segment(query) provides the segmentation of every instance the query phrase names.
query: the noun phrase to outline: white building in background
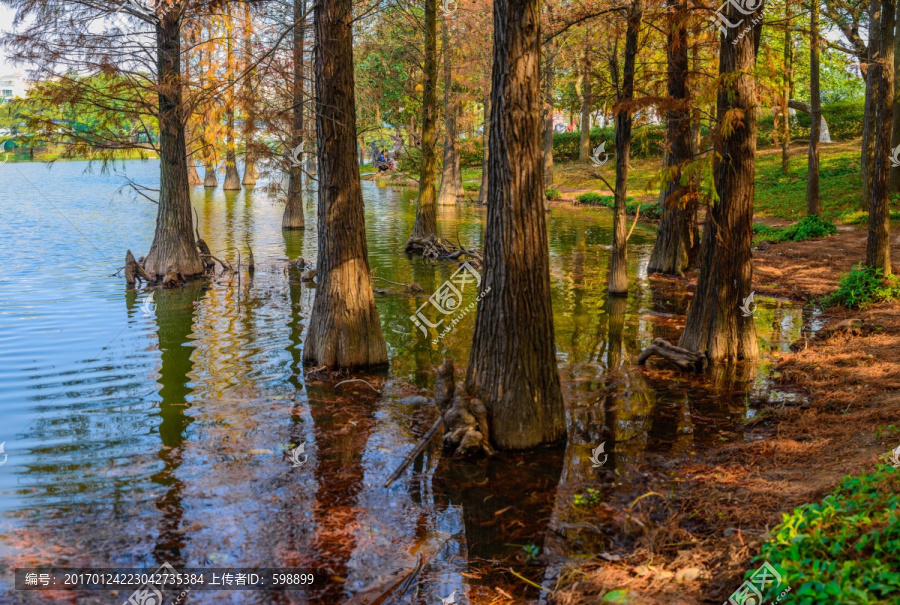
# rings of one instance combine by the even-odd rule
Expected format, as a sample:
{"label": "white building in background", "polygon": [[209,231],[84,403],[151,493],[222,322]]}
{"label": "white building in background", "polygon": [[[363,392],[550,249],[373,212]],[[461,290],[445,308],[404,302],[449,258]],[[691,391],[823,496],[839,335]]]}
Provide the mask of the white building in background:
{"label": "white building in background", "polygon": [[25,77],[19,72],[0,76],[0,103],[5,103],[17,98],[25,98],[27,93],[27,83]]}

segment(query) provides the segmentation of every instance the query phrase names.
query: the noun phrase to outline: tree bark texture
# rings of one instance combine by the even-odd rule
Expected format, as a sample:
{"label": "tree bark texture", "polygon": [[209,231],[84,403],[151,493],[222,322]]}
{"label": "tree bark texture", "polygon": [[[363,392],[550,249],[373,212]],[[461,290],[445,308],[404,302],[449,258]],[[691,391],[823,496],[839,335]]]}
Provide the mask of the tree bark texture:
{"label": "tree bark texture", "polygon": [[438,205],[451,205],[457,202],[458,191],[459,187],[456,182],[459,162],[459,150],[457,144],[457,123],[458,103],[453,91],[452,77],[451,52],[447,21],[445,18],[441,24],[443,54],[445,121],[445,137],[443,153],[443,163],[440,193],[437,201]]}
{"label": "tree bark texture", "polygon": [[[741,303],[751,294],[752,270],[751,254],[758,102],[756,80],[753,75],[762,27],[761,17],[750,32],[732,44],[739,32],[737,28],[730,29],[720,37],[720,87],[717,103],[718,128],[717,153],[720,159],[714,171],[717,200],[707,211],[700,254],[700,267],[698,283],[679,346],[694,352],[705,352],[710,361],[757,358],[758,352],[753,316],[744,317],[740,310]],[[734,5],[729,4],[727,18],[734,23],[744,17]]]}
{"label": "tree bark texture", "polygon": [[[298,148],[304,141],[304,75],[305,71],[304,52],[306,21],[305,16],[307,8],[306,0],[293,0],[293,12],[295,25],[293,33],[293,93],[291,150]],[[293,162],[289,168],[289,179],[286,203],[282,221],[282,229],[305,229],[305,220],[303,207],[302,168],[302,156],[294,166]]]}
{"label": "tree bark texture", "polygon": [[647,271],[682,276],[695,260],[699,251],[699,232],[697,220],[697,212],[699,199],[694,188],[695,180],[682,184],[682,167],[693,158],[691,120],[687,85],[688,65],[688,45],[686,25],[687,7],[685,0],[672,0],[668,14],[667,47],[667,79],[669,108],[666,114],[666,142],[665,165],[671,174],[661,189],[659,201],[663,213]]}
{"label": "tree bark texture", "polygon": [[[900,80],[900,35],[896,35],[896,30],[895,28],[894,47],[894,95],[891,146],[892,150],[900,146],[900,89],[897,85],[898,80]],[[891,166],[890,175],[890,192],[895,193],[900,192],[900,167]],[[895,23],[897,20],[895,13]]]}
{"label": "tree bark texture", "polygon": [[488,409],[491,443],[501,450],[521,450],[560,440],[566,433],[566,424],[557,365],[550,293],[549,246],[545,215],[542,158],[539,136],[542,130],[540,87],[541,38],[540,33],[540,0],[496,0],[494,4],[494,55],[489,169],[490,173],[482,291],[489,293],[479,301],[466,384],[469,394],[484,401]]}
{"label": "tree bark texture", "polygon": [[877,60],[870,64],[869,73],[874,75],[873,83],[877,88],[875,96],[875,122],[874,161],[872,167],[872,181],[866,256],[866,266],[882,270],[882,276],[891,274],[889,229],[890,171],[894,89],[894,36],[896,0],[883,0],[881,6],[879,43],[880,47]]}
{"label": "tree bark texture", "polygon": [[435,150],[437,138],[436,114],[437,110],[437,68],[436,27],[437,0],[425,0],[425,49],[422,138],[421,143],[421,160],[417,209],[412,238],[424,238],[437,235],[436,214],[436,192],[435,187],[436,159]]}
{"label": "tree bark texture", "polygon": [[[871,65],[878,60],[880,52],[880,28],[876,26],[871,26],[868,47],[869,60],[866,71],[866,90],[862,139],[861,168],[863,179],[863,188],[860,208],[867,211],[871,202],[872,190],[872,172],[874,156],[875,134],[875,105],[877,93],[876,89],[878,85],[872,74]],[[881,0],[870,0],[869,13],[869,22],[873,24],[878,23],[881,13]]]}
{"label": "tree bark texture", "polygon": [[303,356],[304,362],[318,366],[350,368],[387,364],[387,351],[373,293],[367,251],[364,212],[360,177],[356,159],[356,118],[352,29],[353,25],[352,0],[319,0],[315,5],[315,53],[317,153],[319,166],[317,235],[318,247],[316,290]]}
{"label": "tree bark texture", "polygon": [[783,89],[781,103],[782,125],[782,158],[781,171],[786,174],[789,170],[790,162],[790,144],[791,140],[790,125],[790,116],[788,103],[793,93],[793,46],[791,32],[791,0],[785,0],[784,46],[783,53],[784,70],[783,77]]}
{"label": "tree bark texture", "polygon": [[589,28],[586,32],[586,37],[583,58],[582,87],[582,99],[580,123],[579,161],[585,163],[589,163],[591,158],[590,135],[590,110],[592,99],[591,62],[590,54],[591,42],[589,38],[590,34]]}
{"label": "tree bark texture", "polygon": [[543,99],[546,112],[543,137],[543,158],[544,184],[548,189],[553,187],[554,179],[553,151],[554,101],[555,61],[558,44],[555,37],[551,41],[547,42],[544,48],[545,54],[545,63],[542,75],[543,83]]}
{"label": "tree bark texture", "polygon": [[626,296],[628,287],[626,247],[627,243],[626,206],[627,184],[633,120],[633,112],[630,104],[634,95],[634,80],[639,31],[643,15],[643,7],[642,0],[633,0],[627,16],[625,51],[621,91],[618,99],[615,118],[616,172],[612,246],[611,250],[608,291],[610,295]]}
{"label": "tree bark texture", "polygon": [[811,4],[809,42],[810,40],[810,77],[811,117],[810,138],[808,150],[808,166],[806,195],[807,215],[817,215],[822,211],[819,196],[819,156],[821,121],[822,117],[820,90],[820,60],[819,37],[819,7],[818,0],[814,0]]}

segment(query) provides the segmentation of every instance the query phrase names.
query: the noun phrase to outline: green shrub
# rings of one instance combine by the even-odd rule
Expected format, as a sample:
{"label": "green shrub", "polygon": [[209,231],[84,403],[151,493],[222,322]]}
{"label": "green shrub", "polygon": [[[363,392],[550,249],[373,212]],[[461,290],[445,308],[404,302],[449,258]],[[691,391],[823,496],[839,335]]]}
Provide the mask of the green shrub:
{"label": "green shrub", "polygon": [[461,140],[458,142],[461,166],[476,167],[480,168],[482,165],[482,142],[481,137],[476,137],[478,138]]}
{"label": "green shrub", "polygon": [[463,185],[463,189],[464,191],[473,192],[478,192],[480,189],[480,184],[474,183],[464,183]]}
{"label": "green shrub", "polygon": [[758,243],[764,240],[773,243],[788,241],[804,241],[836,234],[838,229],[833,223],[816,215],[804,217],[789,227],[773,227],[762,224],[753,225],[754,242]]}
{"label": "green shrub", "polygon": [[[661,125],[644,125],[635,128],[633,132],[632,145],[632,157],[657,157],[662,155],[665,141],[665,127]],[[580,140],[581,134],[579,130],[571,133],[553,133],[553,147],[554,161],[576,161],[579,156]],[[610,154],[610,159],[614,158],[615,148],[615,131],[613,126],[601,128],[592,128],[590,134],[590,145],[592,150],[602,142],[606,142],[606,152]]]}
{"label": "green shrub", "polygon": [[775,528],[754,561],[772,563],[782,578],[781,586],[770,584],[762,597],[776,599],[789,585],[791,590],[781,602],[808,605],[823,603],[883,604],[900,602],[900,470],[884,465],[878,465],[873,473],[859,477],[846,477],[834,491],[820,502],[806,504],[783,516],[781,524]]}
{"label": "green shrub", "polygon": [[861,262],[849,272],[842,275],[837,290],[821,299],[821,304],[826,307],[842,305],[848,308],[863,307],[876,302],[900,298],[900,278],[894,275],[883,277],[881,268],[876,269],[863,266]]}
{"label": "green shrub", "polygon": [[546,190],[545,194],[548,200],[558,200],[562,198],[558,189],[551,188],[551,189]]}
{"label": "green shrub", "polygon": [[[630,197],[626,197],[626,214],[634,215],[640,206],[640,215],[647,218],[656,219],[661,218],[661,211],[658,203],[641,203]],[[589,205],[601,206],[612,209],[614,206],[615,197],[611,195],[604,195],[594,192],[587,192],[576,197],[577,202]]]}

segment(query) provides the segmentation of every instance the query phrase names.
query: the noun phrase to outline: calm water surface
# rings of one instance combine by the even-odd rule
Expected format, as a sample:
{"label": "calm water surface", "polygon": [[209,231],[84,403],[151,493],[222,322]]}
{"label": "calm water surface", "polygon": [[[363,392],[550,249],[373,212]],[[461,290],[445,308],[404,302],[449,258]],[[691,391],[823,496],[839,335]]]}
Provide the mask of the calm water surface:
{"label": "calm water surface", "polygon": [[[155,291],[152,310],[145,314],[147,293],[128,290],[120,273],[126,249],[143,256],[152,241],[157,206],[121,192],[122,176],[87,171],[84,161],[54,164],[24,163],[0,165],[0,437],[8,457],[0,469],[0,602],[122,603],[128,594],[23,593],[12,590],[12,568],[38,565],[153,567],[166,560],[177,567],[293,567],[316,572],[315,588],[304,593],[192,592],[184,603],[337,603],[424,557],[419,586],[403,602],[432,603],[456,590],[457,602],[486,603],[496,599],[498,581],[523,602],[536,600],[541,592],[505,572],[510,567],[539,584],[552,574],[546,563],[566,553],[574,495],[592,486],[610,503],[630,502],[648,468],[678,478],[673,459],[741,435],[740,422],[753,413],[751,401],[767,396],[769,365],[765,360],[743,380],[711,381],[706,390],[677,376],[655,382],[633,366],[638,353],[655,337],[678,339],[688,298],[683,288],[650,284],[644,272],[655,232],[640,224],[629,241],[631,293],[627,300],[606,300],[606,277],[612,213],[601,209],[554,208],[549,219],[552,282],[557,349],[570,426],[568,444],[487,462],[460,462],[442,458],[438,439],[390,489],[381,485],[437,417],[434,408],[407,399],[433,389],[433,368],[448,356],[463,371],[474,324],[473,311],[436,345],[408,319],[456,268],[408,257],[402,251],[415,216],[415,192],[364,184],[370,264],[376,274],[394,282],[418,282],[428,294],[414,298],[381,281],[375,287],[394,290],[376,297],[390,354],[390,369],[364,377],[381,390],[304,372],[301,362],[304,333],[315,290],[287,260],[316,257],[313,196],[307,203],[307,232],[281,233],[282,205],[259,188],[237,192],[192,190],[201,232],[217,256],[246,262],[248,245],[258,265],[254,278],[198,282],[177,291]],[[808,311],[765,299],[755,315],[762,348],[783,350],[798,337]],[[444,237],[481,247],[485,210],[468,204],[439,209],[439,223]],[[127,161],[126,174],[151,187],[157,182],[158,164]],[[283,451],[304,442],[308,462],[295,469]],[[601,469],[591,468],[590,449],[604,441],[609,459]],[[537,549],[545,556],[532,562],[526,551]],[[588,553],[596,546],[579,540]]]}

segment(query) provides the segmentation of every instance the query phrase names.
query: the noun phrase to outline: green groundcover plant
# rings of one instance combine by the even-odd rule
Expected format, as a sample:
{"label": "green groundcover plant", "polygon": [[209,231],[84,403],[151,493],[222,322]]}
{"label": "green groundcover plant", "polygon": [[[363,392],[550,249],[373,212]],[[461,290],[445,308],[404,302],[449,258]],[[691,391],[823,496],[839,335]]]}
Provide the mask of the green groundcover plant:
{"label": "green groundcover plant", "polygon": [[838,487],[820,502],[806,504],[783,516],[782,523],[775,528],[754,562],[758,564],[768,560],[782,576],[781,586],[769,585],[763,596],[774,601],[790,585],[791,591],[779,602],[801,605],[832,603],[867,605],[900,603],[900,469],[880,464],[872,474],[845,477]]}
{"label": "green groundcover plant", "polygon": [[858,308],[867,306],[876,302],[891,300],[900,298],[900,278],[894,275],[883,277],[881,268],[876,269],[864,266],[861,262],[849,272],[842,275],[837,290],[821,299],[821,304],[826,307],[842,305],[848,308]]}
{"label": "green groundcover plant", "polygon": [[766,241],[773,243],[788,241],[803,241],[837,234],[837,228],[835,224],[817,215],[811,215],[803,218],[788,227],[773,227],[762,224],[755,224],[753,228],[755,242]]}

